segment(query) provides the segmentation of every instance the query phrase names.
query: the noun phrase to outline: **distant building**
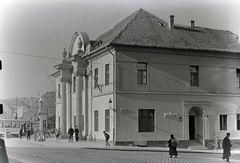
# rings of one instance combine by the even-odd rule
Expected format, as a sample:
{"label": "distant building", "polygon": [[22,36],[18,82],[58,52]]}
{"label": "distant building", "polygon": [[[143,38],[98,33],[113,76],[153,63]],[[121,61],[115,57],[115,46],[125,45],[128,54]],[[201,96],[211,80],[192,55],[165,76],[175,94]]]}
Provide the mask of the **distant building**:
{"label": "distant building", "polygon": [[56,105],[55,107],[56,99],[56,92],[54,91],[50,92],[47,92],[41,96],[40,100],[41,102],[41,110],[38,110],[38,114],[37,115],[41,114],[42,118],[38,120],[42,120],[43,128],[43,129],[46,128],[50,129],[55,128],[55,124],[56,110]]}
{"label": "distant building", "polygon": [[0,99],[0,101],[3,105],[4,111],[3,115],[0,115],[0,118],[3,119],[13,119],[17,117],[19,119],[27,119],[26,115],[25,114],[30,110],[38,110],[38,99],[34,97],[26,98],[28,97],[20,97],[18,98],[14,98]]}
{"label": "distant building", "polygon": [[189,26],[174,25],[174,16],[170,16],[169,21],[165,21],[143,10],[139,9],[93,41],[90,41],[86,33],[82,32],[77,32],[73,35],[68,52],[64,51],[62,63],[55,66],[57,70],[53,75],[56,79],[57,90],[56,95],[56,127],[61,129],[62,134],[66,134],[70,125],[79,127],[82,135],[90,139],[104,139],[103,131],[110,133],[110,139],[117,145],[131,145],[144,144],[148,146],[165,146],[170,134],[174,134],[182,147],[188,147],[191,140],[197,141],[204,146],[210,146],[216,135],[223,139],[227,132],[231,132],[231,139],[235,142],[239,141],[240,133],[240,47],[238,36],[228,31],[205,28],[196,26],[193,20]]}

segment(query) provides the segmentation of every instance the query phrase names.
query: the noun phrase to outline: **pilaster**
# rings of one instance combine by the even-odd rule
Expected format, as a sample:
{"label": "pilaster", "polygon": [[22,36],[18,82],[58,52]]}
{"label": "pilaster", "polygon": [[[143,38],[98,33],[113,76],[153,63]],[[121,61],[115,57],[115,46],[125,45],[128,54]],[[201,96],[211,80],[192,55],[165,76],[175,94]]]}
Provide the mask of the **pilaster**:
{"label": "pilaster", "polygon": [[73,56],[72,55],[71,61],[75,62],[74,63],[74,70],[73,75],[76,76],[76,124],[79,130],[79,136],[82,137],[83,127],[83,120],[84,122],[83,115],[83,99],[82,95],[83,79],[84,76],[86,71],[86,66],[84,60],[81,56],[82,55],[77,54]]}

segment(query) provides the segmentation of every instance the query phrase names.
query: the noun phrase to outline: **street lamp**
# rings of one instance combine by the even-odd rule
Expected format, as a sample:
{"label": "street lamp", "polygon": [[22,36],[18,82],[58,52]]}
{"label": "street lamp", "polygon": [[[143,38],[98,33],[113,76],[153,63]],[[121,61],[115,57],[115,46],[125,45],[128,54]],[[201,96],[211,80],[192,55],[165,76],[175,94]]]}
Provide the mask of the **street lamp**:
{"label": "street lamp", "polygon": [[112,101],[110,97],[108,102],[109,106],[109,109],[115,111],[115,110],[112,106]]}
{"label": "street lamp", "polygon": [[111,98],[109,98],[108,105],[109,105],[109,109],[113,111],[113,144],[115,147],[115,122],[116,110],[111,106],[113,106],[113,102],[112,102]]}

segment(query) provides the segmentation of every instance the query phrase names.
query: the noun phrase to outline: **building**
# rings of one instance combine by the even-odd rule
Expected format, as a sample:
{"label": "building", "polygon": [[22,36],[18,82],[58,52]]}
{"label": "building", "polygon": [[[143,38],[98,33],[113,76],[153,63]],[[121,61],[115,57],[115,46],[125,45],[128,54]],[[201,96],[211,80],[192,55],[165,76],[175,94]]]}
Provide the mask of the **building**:
{"label": "building", "polygon": [[103,130],[110,133],[110,139],[117,145],[131,145],[143,144],[149,146],[165,146],[170,134],[174,134],[179,141],[181,147],[189,147],[191,139],[209,147],[217,134],[221,139],[230,131],[233,142],[238,142],[240,134],[240,62],[240,47],[238,36],[228,31],[205,28],[196,26],[194,21],[188,26],[174,24],[174,16],[169,16],[169,21],[165,21],[143,10],[139,9],[92,42],[84,32],[77,32],[73,35],[68,52],[64,49],[62,62],[54,67],[58,70],[53,75],[56,79],[58,89],[56,103],[56,127],[59,127],[62,133],[66,135],[68,127],[77,125],[83,135],[90,139],[104,140]]}
{"label": "building", "polygon": [[54,91],[50,92],[47,92],[42,95],[39,100],[39,107],[38,114],[37,114],[39,119],[38,120],[40,121],[39,124],[42,124],[42,129],[54,129],[55,127],[56,108],[55,106],[56,100],[56,92]]}

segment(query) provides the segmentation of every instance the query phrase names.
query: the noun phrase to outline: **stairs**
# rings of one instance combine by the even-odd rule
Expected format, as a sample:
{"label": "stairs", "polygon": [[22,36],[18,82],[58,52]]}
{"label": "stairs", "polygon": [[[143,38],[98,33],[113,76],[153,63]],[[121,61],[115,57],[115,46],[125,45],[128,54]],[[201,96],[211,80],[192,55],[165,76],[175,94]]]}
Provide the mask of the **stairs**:
{"label": "stairs", "polygon": [[207,148],[206,147],[202,145],[203,144],[196,140],[190,140],[189,143],[189,149],[196,150],[207,150]]}

